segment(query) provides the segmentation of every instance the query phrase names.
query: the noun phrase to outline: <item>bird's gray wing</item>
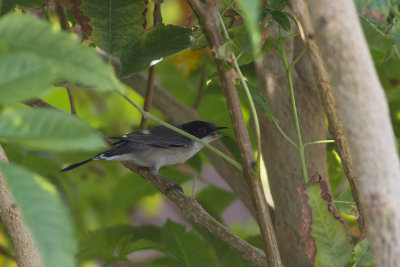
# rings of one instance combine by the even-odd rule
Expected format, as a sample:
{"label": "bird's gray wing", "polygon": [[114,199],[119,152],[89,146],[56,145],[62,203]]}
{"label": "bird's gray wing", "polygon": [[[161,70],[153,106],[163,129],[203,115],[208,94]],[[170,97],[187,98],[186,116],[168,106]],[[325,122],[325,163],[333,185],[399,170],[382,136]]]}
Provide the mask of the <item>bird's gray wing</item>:
{"label": "bird's gray wing", "polygon": [[146,130],[129,133],[119,137],[115,137],[112,139],[117,139],[119,140],[116,144],[127,142],[131,142],[141,144],[157,147],[167,148],[172,147],[187,147],[192,140],[188,138],[167,128],[163,126],[157,126]]}

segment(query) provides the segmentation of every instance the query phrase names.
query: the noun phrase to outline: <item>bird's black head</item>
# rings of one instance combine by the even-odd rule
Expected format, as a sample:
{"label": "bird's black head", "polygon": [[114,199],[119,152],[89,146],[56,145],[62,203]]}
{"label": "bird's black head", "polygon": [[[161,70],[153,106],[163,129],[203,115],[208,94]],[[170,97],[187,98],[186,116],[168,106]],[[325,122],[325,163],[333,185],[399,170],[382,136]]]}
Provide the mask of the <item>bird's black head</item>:
{"label": "bird's black head", "polygon": [[217,136],[216,130],[217,131],[218,130],[228,128],[226,127],[219,127],[212,123],[203,121],[192,121],[181,125],[183,130],[192,135],[195,136],[200,139],[210,135],[213,136]]}

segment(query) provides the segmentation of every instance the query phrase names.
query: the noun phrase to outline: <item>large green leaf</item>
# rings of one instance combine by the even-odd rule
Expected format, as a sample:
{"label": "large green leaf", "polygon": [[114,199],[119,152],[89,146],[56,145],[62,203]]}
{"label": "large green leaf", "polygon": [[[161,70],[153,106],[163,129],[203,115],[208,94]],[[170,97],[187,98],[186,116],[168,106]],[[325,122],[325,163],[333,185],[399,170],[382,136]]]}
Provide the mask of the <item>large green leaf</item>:
{"label": "large green leaf", "polygon": [[374,261],[372,252],[370,247],[369,240],[368,238],[364,238],[363,240],[359,241],[358,242],[354,249],[352,260],[352,267],[373,267],[374,265]]}
{"label": "large green leaf", "polygon": [[290,29],[290,23],[289,19],[285,13],[280,11],[275,11],[275,10],[271,12],[272,17],[285,31],[289,31]]}
{"label": "large green leaf", "polygon": [[186,232],[185,230],[185,226],[179,224],[168,220],[161,230],[161,240],[165,247],[163,252],[168,256],[170,260],[174,262],[173,266],[180,267],[194,267],[213,266],[212,260],[208,250],[205,244],[196,233],[192,231]]}
{"label": "large green leaf", "polygon": [[125,259],[126,255],[138,250],[145,249],[154,249],[161,250],[163,246],[160,243],[160,232],[159,228],[152,226],[133,227],[129,225],[119,225],[98,230],[86,236],[80,243],[80,250],[78,256],[79,260],[90,260],[98,258],[104,259],[108,264]]}
{"label": "large green leaf", "polygon": [[176,53],[191,46],[191,39],[192,29],[174,26],[167,26],[161,25],[144,32],[138,39],[133,40],[123,52],[121,56],[121,76],[124,77],[136,72],[142,71],[148,68],[153,60],[157,60]]}
{"label": "large green leaf", "polygon": [[49,23],[41,21],[30,15],[14,13],[4,16],[0,21],[0,39],[3,45],[0,50],[0,53],[5,51],[18,52],[30,52],[34,53],[39,57],[46,60],[50,63],[55,75],[56,79],[62,81],[67,81],[105,90],[113,90],[118,89],[123,90],[121,84],[115,76],[111,67],[102,61],[96,54],[94,50],[79,44],[72,34],[65,33],[54,27]]}
{"label": "large green leaf", "polygon": [[23,52],[19,53],[13,53],[0,56],[0,102],[5,103],[16,102],[36,97],[48,89],[53,79],[53,74],[50,65],[47,61],[33,53],[27,52]]}
{"label": "large green leaf", "polygon": [[196,198],[207,211],[216,219],[220,220],[222,212],[237,198],[232,192],[230,192],[222,189],[215,186],[209,186],[199,192],[196,196]]}
{"label": "large green leaf", "polygon": [[83,11],[84,15],[90,18],[89,24],[93,30],[90,38],[94,43],[109,54],[113,54],[121,51],[126,46],[128,42],[137,37],[140,32],[143,31],[144,16],[142,15],[143,11],[146,7],[143,0],[83,0],[82,4],[79,8]]}
{"label": "large green leaf", "polygon": [[85,122],[76,117],[54,110],[37,108],[27,109],[15,109],[0,113],[0,138],[4,138],[14,142],[16,142],[33,149],[41,149],[55,151],[86,151],[100,149],[104,147],[104,142],[101,137],[92,131]]}
{"label": "large green leaf", "polygon": [[306,252],[309,259],[314,262],[314,266],[335,267],[341,267],[347,264],[351,256],[353,246],[349,237],[349,233],[347,227],[337,211],[332,201],[332,197],[329,193],[327,183],[321,180],[320,175],[315,175],[308,183],[300,186],[299,191],[303,206],[303,223],[301,226],[302,233],[306,240],[307,247]]}
{"label": "large green leaf", "polygon": [[349,215],[353,215],[350,213],[354,210],[356,210],[356,204],[353,198],[351,189],[349,188],[348,188],[342,192],[339,196],[339,197],[334,200],[334,202],[338,210],[344,214]]}
{"label": "large green leaf", "polygon": [[11,193],[13,198],[21,212],[23,218],[31,232],[45,267],[51,267],[55,266],[64,267],[75,267],[76,244],[69,217],[65,208],[61,202],[54,186],[38,175],[33,173],[26,169],[13,164],[0,163],[0,168],[7,186]]}

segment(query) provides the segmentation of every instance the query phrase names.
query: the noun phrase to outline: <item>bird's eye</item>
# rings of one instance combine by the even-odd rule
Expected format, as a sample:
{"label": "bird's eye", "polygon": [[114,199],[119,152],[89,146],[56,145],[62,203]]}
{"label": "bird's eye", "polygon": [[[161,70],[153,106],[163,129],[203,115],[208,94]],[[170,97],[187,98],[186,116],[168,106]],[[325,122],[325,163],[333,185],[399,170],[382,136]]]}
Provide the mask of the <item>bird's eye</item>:
{"label": "bird's eye", "polygon": [[205,127],[202,127],[198,129],[198,133],[201,135],[205,135],[206,133],[207,132]]}

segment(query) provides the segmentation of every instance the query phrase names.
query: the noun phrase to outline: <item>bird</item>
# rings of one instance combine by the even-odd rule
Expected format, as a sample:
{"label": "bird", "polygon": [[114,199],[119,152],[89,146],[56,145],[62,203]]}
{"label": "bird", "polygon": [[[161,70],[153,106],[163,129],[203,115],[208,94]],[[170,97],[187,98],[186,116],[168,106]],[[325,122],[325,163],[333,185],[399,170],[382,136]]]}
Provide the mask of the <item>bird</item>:
{"label": "bird", "polygon": [[[98,154],[92,158],[73,164],[62,169],[61,172],[69,171],[94,160],[128,161],[139,167],[147,167],[152,174],[158,174],[159,169],[164,166],[184,163],[202,149],[203,145],[164,126],[160,125],[148,129],[133,132],[117,137],[111,137],[110,139],[118,140],[112,144],[118,146]],[[207,143],[209,143],[223,136],[215,131],[228,128],[226,127],[220,127],[210,122],[197,120],[173,126],[184,131],[198,138]]]}

